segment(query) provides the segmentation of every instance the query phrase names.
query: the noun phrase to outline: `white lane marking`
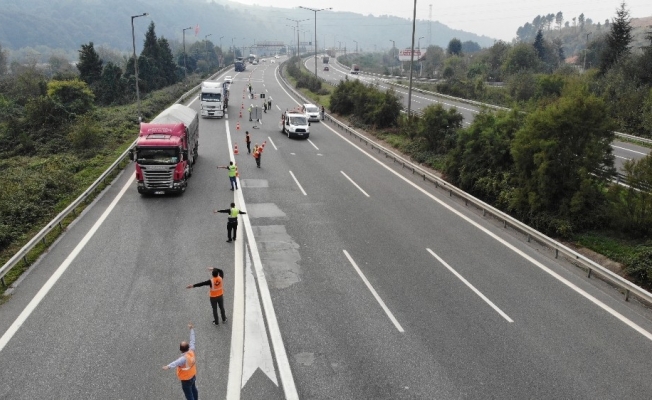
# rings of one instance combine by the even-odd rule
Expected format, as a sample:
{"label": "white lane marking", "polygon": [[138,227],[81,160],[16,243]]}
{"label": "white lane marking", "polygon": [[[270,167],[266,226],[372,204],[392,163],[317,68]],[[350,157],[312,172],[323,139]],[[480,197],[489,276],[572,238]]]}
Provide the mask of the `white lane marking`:
{"label": "white lane marking", "polygon": [[342,171],[340,171],[352,184],[362,192],[365,196],[370,197],[359,185],[350,178],[347,174]]}
{"label": "white lane marking", "polygon": [[[244,314],[245,310],[244,283],[243,251],[241,242],[236,241],[235,252],[233,312],[231,316],[231,321],[232,331],[226,400],[240,400],[241,390],[240,385],[242,381],[244,349],[244,337],[245,321]],[[233,150],[228,122],[225,120],[226,134],[229,151],[230,160],[234,160]],[[244,209],[244,204],[236,196],[235,201],[240,209]],[[238,176],[237,179],[238,185],[241,189],[238,193],[242,192],[242,186]]]}
{"label": "white lane marking", "polygon": [[630,158],[624,157],[616,155],[615,156],[615,157],[620,159],[627,160],[633,160]]}
{"label": "white lane marking", "polygon": [[[258,288],[266,319],[269,333],[278,369],[286,400],[298,400],[299,398],[280,330],[262,264],[262,263],[248,213],[242,216],[251,255],[254,266]],[[244,199],[243,190],[238,190],[237,196],[244,207]]]}
{"label": "white lane marking", "polygon": [[307,194],[304,190],[299,182],[295,176],[292,171],[289,171],[290,174],[299,188],[305,197],[306,194],[307,196]]}
{"label": "white lane marking", "polygon": [[309,139],[306,140],[317,150],[319,150],[319,148]]}
{"label": "white lane marking", "polygon": [[381,307],[399,332],[404,333],[404,329],[402,327],[380,297],[363,273],[349,254],[346,250],[342,250],[349,261],[361,278]]}
{"label": "white lane marking", "polygon": [[277,104],[276,106],[279,111],[281,111],[281,109]]}
{"label": "white lane marking", "polygon": [[431,250],[432,249],[427,248],[426,250],[459,279],[466,285],[499,314],[506,320],[511,323],[515,322],[511,318],[492,302],[460,274],[455,270],[447,263],[440,257]]}
{"label": "white lane marking", "polygon": [[631,149],[626,148],[619,146],[612,145],[612,147],[618,149],[635,153],[641,155],[645,156],[648,154],[643,152],[642,152]]}
{"label": "white lane marking", "polygon": [[409,180],[376,158],[332,128],[327,125],[323,125],[327,128],[354,147],[373,160],[390,172],[447,209],[472,225],[531,263],[550,275],[574,291],[590,301],[633,329],[648,339],[652,341],[652,334],[618,312],[555,272],[522,251],[471,219]]}
{"label": "white lane marking", "polygon": [[125,184],[116,197],[92,227],[41,288],[27,305],[8,329],[0,338],[0,353],[14,335],[40,303],[79,254],[94,235],[115,207],[124,194],[129,188],[135,179],[135,171]]}
{"label": "white lane marking", "polygon": [[246,283],[245,288],[245,326],[243,374],[241,388],[243,388],[254,373],[259,368],[272,381],[278,386],[273,360],[265,326],[254,276],[252,271],[250,258],[245,246]]}
{"label": "white lane marking", "polygon": [[275,144],[271,138],[271,137],[268,136],[269,141],[275,149],[276,150],[278,150]]}

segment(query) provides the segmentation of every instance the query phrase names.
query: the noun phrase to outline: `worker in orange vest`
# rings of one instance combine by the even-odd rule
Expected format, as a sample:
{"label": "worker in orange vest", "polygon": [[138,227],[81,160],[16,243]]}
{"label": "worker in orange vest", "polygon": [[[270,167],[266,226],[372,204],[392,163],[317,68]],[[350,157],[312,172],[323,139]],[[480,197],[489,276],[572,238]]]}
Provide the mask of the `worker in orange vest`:
{"label": "worker in orange vest", "polygon": [[213,322],[214,325],[219,325],[219,321],[217,311],[218,305],[219,307],[223,323],[227,323],[227,319],[224,307],[223,296],[224,293],[222,280],[223,278],[223,270],[216,268],[208,267],[212,274],[211,279],[192,285],[187,286],[188,289],[204,286],[209,286],[209,296],[213,314],[214,321]]}
{"label": "worker in orange vest", "polygon": [[258,146],[258,144],[255,144],[253,154],[253,156],[255,159],[257,167],[260,168],[262,152],[263,150],[261,146]]}
{"label": "worker in orange vest", "polygon": [[181,381],[182,389],[187,400],[198,400],[198,391],[196,385],[196,368],[195,345],[195,334],[193,325],[191,322],[188,326],[190,330],[190,338],[189,343],[183,340],[180,344],[180,350],[183,354],[178,359],[163,367],[163,370],[167,370],[172,368],[176,368],[176,373],[179,380]]}

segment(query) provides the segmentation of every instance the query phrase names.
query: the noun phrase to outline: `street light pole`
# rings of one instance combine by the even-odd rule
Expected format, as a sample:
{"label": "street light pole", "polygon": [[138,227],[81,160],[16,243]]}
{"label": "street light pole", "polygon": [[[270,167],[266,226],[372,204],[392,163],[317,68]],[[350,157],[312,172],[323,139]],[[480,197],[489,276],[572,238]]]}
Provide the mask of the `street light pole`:
{"label": "street light pole", "polygon": [[220,42],[220,55],[221,59],[218,59],[218,67],[219,69],[221,65],[221,61],[222,61],[224,57],[222,45],[222,38],[224,38],[224,36],[223,36],[219,38]]}
{"label": "street light pole", "polygon": [[352,40],[355,42],[356,46],[356,53],[358,53],[358,42],[356,40]]}
{"label": "street light pole", "polygon": [[298,7],[301,8],[314,12],[314,35],[315,41],[314,45],[315,51],[314,59],[315,67],[315,75],[317,78],[317,49],[318,51],[317,42],[317,22],[316,18],[317,16],[317,12],[327,10],[332,10],[332,7],[320,9],[314,9],[306,7],[300,6]]}
{"label": "street light pole", "polygon": [[411,96],[412,92],[413,70],[412,66],[414,57],[414,43],[416,24],[416,8],[417,0],[414,0],[413,19],[412,31],[411,50],[410,74],[409,82],[408,99],[408,108],[407,112],[408,120],[409,122],[411,118]]}
{"label": "street light pole", "polygon": [[426,37],[421,37],[418,39],[418,43],[419,59],[420,64],[419,73],[419,77],[423,76],[422,75],[422,63],[421,58],[420,43],[420,39],[424,38]]}
{"label": "street light pole", "polygon": [[184,62],[184,75],[186,79],[187,77],[187,63],[186,58],[185,39],[185,31],[188,30],[192,29],[192,27],[187,27],[189,28],[185,28],[182,30],[183,34],[183,44]]}
{"label": "street light pole", "polygon": [[297,42],[297,57],[299,58],[298,63],[299,68],[300,68],[299,41],[299,23],[302,22],[309,20],[310,19],[297,20],[286,18],[286,19],[294,22],[298,25],[296,26]]}
{"label": "street light pole", "polygon": [[138,73],[138,61],[136,57],[135,44],[134,21],[135,18],[146,16],[148,15],[148,13],[144,13],[139,15],[131,16],[132,37],[133,51],[134,64],[135,72],[136,87],[137,101],[137,107],[138,117],[139,123],[142,122],[142,118],[140,108],[139,86]]}
{"label": "street light pole", "polygon": [[[389,42],[390,40],[393,44],[392,51],[392,56],[394,55],[395,43],[395,41],[390,39]],[[393,65],[392,67],[393,70]],[[393,59],[391,60],[393,61]],[[393,62],[391,63],[393,64]]]}
{"label": "street light pole", "polygon": [[586,69],[586,60],[588,52],[588,44],[589,36],[590,36],[592,32],[590,32],[586,34],[586,46],[585,53],[584,64],[584,68],[583,66],[584,72]]}
{"label": "street light pole", "polygon": [[[209,35],[205,35],[205,47],[207,62],[210,68],[210,65],[210,63],[208,53],[208,42],[207,38],[210,36],[212,36],[212,34],[207,34]],[[209,67],[209,71],[210,69]]]}

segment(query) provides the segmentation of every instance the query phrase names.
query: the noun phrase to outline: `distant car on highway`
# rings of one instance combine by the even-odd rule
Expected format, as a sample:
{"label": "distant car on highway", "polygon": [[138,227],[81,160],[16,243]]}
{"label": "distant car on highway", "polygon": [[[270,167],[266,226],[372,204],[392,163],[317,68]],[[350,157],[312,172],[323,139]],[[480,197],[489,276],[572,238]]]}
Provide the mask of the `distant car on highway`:
{"label": "distant car on highway", "polygon": [[329,66],[324,66],[323,71],[329,71]]}
{"label": "distant car on highway", "polygon": [[233,80],[232,82],[232,76],[225,76],[224,81],[225,83],[232,84]]}
{"label": "distant car on highway", "polygon": [[275,63],[276,62],[273,58],[271,61],[271,63]]}
{"label": "distant car on highway", "polygon": [[307,103],[309,104],[303,104],[301,108],[302,113],[304,113],[308,119],[308,121],[319,121],[320,119],[319,117],[320,113],[319,109],[316,105]]}

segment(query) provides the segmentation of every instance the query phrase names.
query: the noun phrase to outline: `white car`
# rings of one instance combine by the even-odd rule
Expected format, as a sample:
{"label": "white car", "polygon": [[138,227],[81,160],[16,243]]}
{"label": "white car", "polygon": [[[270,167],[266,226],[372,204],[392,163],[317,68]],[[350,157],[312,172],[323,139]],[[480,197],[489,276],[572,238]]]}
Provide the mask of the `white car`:
{"label": "white car", "polygon": [[224,78],[224,82],[230,84],[232,84],[233,80],[232,81],[232,76],[225,76]]}
{"label": "white car", "polygon": [[301,109],[308,119],[308,121],[319,121],[320,119],[320,111],[318,107],[316,105],[312,104],[303,104]]}
{"label": "white car", "polygon": [[273,56],[277,59],[281,57],[278,55]]}
{"label": "white car", "polygon": [[273,58],[271,61],[271,63],[275,63],[276,62]]}

